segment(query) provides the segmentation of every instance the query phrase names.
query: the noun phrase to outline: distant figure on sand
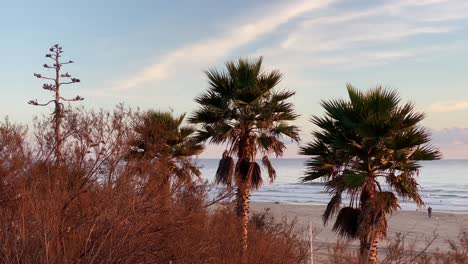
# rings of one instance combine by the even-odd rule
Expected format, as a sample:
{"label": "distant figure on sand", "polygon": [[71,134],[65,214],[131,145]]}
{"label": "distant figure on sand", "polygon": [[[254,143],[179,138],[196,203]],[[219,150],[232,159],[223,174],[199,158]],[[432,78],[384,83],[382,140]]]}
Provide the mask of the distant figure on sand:
{"label": "distant figure on sand", "polygon": [[427,210],[428,210],[428,217],[431,218],[432,212],[432,208],[429,206]]}

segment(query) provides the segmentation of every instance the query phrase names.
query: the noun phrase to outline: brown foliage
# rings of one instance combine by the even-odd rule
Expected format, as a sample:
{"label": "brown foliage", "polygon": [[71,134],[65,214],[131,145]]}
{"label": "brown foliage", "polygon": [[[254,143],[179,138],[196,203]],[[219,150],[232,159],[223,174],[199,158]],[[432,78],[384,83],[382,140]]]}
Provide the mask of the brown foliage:
{"label": "brown foliage", "polygon": [[[32,140],[28,146],[24,128],[6,122],[0,125],[0,262],[5,263],[210,263],[239,263],[241,248],[240,225],[231,204],[219,206],[209,211],[206,184],[200,180],[184,181],[167,180],[170,169],[166,164],[149,159],[126,159],[135,135],[132,124],[134,113],[119,106],[114,112],[89,112],[82,110],[66,110],[63,125],[63,162],[57,167],[53,157],[53,146],[49,145],[53,132],[47,119],[36,119]],[[293,224],[284,222],[277,223],[268,215],[256,215],[250,226],[248,261],[252,263],[301,263],[306,256],[305,246],[293,229]]]}

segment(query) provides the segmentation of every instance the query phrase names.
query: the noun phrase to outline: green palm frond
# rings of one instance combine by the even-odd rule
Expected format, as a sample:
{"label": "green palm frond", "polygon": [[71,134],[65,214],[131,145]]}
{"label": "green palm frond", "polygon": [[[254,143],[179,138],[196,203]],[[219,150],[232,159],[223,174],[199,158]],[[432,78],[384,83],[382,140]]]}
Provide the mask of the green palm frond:
{"label": "green palm frond", "polygon": [[256,138],[256,142],[260,151],[263,153],[273,153],[277,156],[275,157],[282,156],[283,154],[285,148],[286,150],[286,147],[284,143],[279,140],[274,136],[270,136],[262,133]]}
{"label": "green palm frond", "polygon": [[344,184],[345,184],[347,188],[351,189],[358,188],[364,185],[367,175],[363,173],[357,173],[353,171],[347,170],[345,170],[342,175]]}
{"label": "green palm frond", "polygon": [[272,102],[275,103],[283,102],[288,99],[289,99],[296,94],[296,92],[291,90],[284,90],[282,91],[278,91],[273,93],[271,99]]}
{"label": "green palm frond", "polygon": [[426,146],[421,146],[416,149],[411,155],[409,158],[411,159],[418,160],[437,160],[442,158],[442,154],[441,153],[436,147],[429,145],[424,145]]}
{"label": "green palm frond", "polygon": [[268,134],[269,134],[278,138],[285,136],[297,142],[299,139],[299,130],[296,126],[292,125],[288,125],[288,124],[283,122],[279,122],[278,124],[269,129]]}

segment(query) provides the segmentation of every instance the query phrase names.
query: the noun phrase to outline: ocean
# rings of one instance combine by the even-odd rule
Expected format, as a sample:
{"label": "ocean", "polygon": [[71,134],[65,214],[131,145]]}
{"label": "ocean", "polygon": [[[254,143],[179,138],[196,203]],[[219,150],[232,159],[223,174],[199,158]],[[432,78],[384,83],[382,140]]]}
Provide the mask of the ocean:
{"label": "ocean", "polygon": [[[425,161],[421,162],[422,166],[417,179],[421,187],[421,195],[426,207],[431,206],[434,212],[468,212],[468,160],[440,160],[436,161]],[[290,204],[327,204],[330,198],[329,194],[323,190],[323,183],[318,180],[311,183],[302,183],[300,179],[304,174],[306,158],[302,159],[273,159],[271,160],[277,172],[277,177],[274,183],[269,184],[268,177],[265,171],[261,171],[264,179],[264,185],[257,191],[252,191],[251,200],[255,202],[276,202]],[[203,166],[201,170],[203,177],[212,183],[217,169],[218,159],[199,159],[199,164]],[[400,205],[402,210],[416,210],[417,206],[412,202],[400,199]]]}

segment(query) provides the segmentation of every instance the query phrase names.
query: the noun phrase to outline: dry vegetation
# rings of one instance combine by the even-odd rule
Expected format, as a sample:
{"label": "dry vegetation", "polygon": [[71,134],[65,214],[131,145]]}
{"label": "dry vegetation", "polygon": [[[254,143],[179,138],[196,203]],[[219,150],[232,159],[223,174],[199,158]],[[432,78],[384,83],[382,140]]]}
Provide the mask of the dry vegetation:
{"label": "dry vegetation", "polygon": [[[457,239],[446,241],[449,246],[449,251],[436,250],[435,252],[428,252],[427,249],[437,237],[436,233],[425,239],[425,247],[419,249],[415,246],[419,241],[408,239],[406,234],[399,233],[388,243],[387,247],[380,249],[379,254],[380,254],[378,263],[393,264],[405,264],[409,263],[422,264],[464,264],[468,263],[468,231],[461,231]],[[317,254],[322,258],[319,263],[342,264],[348,264],[357,259],[357,250],[356,246],[352,246],[348,240],[341,240],[326,247],[326,257],[321,254]],[[323,251],[322,247],[316,251]]]}
{"label": "dry vegetation", "polygon": [[[135,141],[134,124],[140,114],[118,107],[112,112],[87,112],[82,109],[65,111],[63,123],[63,162],[57,167],[54,158],[54,137],[51,119],[47,117],[36,119],[32,131],[6,121],[0,124],[0,259],[2,263],[239,263],[241,249],[240,224],[229,202],[210,210],[207,195],[207,185],[196,177],[190,181],[169,177],[171,168],[163,159],[129,159],[130,143]],[[255,216],[250,227],[248,263],[300,263],[307,257],[306,246],[290,224],[285,222],[275,223],[269,215],[261,214]]]}

